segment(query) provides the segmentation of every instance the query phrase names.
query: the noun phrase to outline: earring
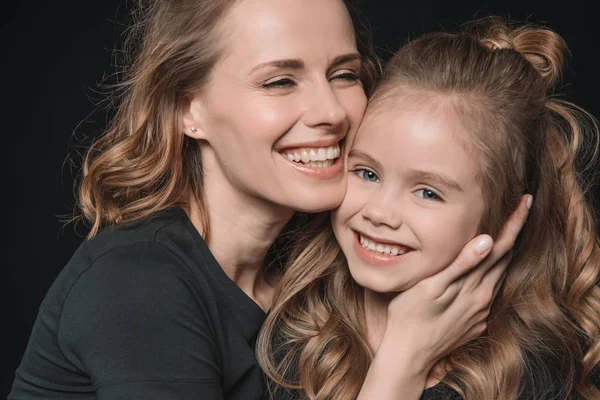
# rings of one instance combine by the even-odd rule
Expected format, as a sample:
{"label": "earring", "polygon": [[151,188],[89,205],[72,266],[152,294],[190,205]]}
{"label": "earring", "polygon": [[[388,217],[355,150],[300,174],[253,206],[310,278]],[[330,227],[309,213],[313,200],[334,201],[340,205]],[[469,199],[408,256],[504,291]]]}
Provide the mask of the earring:
{"label": "earring", "polygon": [[197,128],[193,126],[190,128],[192,133],[196,133],[197,132]]}

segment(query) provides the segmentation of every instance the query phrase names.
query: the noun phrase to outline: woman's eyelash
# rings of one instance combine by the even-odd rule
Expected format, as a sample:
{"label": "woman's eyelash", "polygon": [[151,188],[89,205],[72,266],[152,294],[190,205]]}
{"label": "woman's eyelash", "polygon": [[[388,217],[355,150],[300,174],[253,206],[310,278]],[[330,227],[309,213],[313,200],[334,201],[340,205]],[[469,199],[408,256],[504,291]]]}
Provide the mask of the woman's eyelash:
{"label": "woman's eyelash", "polygon": [[[261,85],[263,88],[272,89],[282,88],[296,84],[292,79],[286,78],[282,78],[284,79],[279,79],[274,81],[265,83]],[[337,80],[352,81],[352,82],[360,80],[360,74],[347,72],[349,73],[342,73],[331,77],[330,80]]]}
{"label": "woman's eyelash", "polygon": [[330,79],[340,79],[350,81],[355,81],[360,80],[360,74],[347,72],[349,73],[344,73],[337,75],[334,76]]}
{"label": "woman's eyelash", "polygon": [[264,88],[282,88],[296,83],[292,80],[287,78],[283,78],[278,80],[266,83],[265,83],[261,86]]}

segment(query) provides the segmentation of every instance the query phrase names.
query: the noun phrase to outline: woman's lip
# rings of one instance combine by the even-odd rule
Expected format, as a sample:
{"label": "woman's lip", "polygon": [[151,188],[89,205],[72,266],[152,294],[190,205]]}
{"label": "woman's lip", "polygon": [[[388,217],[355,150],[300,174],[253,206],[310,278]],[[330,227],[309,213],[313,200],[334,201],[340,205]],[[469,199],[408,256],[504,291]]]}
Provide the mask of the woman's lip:
{"label": "woman's lip", "polygon": [[297,170],[301,172],[306,175],[320,179],[326,180],[334,178],[340,175],[344,168],[344,158],[340,156],[335,161],[331,166],[327,167],[314,167],[290,160],[284,155],[281,152],[280,154],[286,162]]}
{"label": "woman's lip", "polygon": [[286,162],[297,170],[306,175],[319,179],[326,180],[335,178],[341,175],[344,169],[345,162],[343,157],[344,153],[344,143],[343,138],[333,143],[339,146],[340,150],[340,154],[333,164],[328,167],[314,167],[290,160],[283,152],[278,152]]}
{"label": "woman's lip", "polygon": [[412,253],[412,249],[403,254],[399,255],[390,255],[383,253],[374,252],[367,249],[363,247],[360,243],[359,236],[358,232],[353,232],[353,244],[354,250],[359,258],[366,263],[371,265],[378,266],[389,266],[394,265],[404,260],[408,255]]}

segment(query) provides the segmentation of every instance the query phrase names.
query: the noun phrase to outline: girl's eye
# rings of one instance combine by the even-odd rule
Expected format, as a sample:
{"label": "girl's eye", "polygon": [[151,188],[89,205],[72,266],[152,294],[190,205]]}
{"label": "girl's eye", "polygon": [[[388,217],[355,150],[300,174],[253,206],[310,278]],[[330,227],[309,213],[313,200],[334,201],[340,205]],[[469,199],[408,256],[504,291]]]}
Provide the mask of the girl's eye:
{"label": "girl's eye", "polygon": [[372,171],[367,169],[364,169],[360,168],[362,169],[357,169],[353,171],[352,172],[356,173],[359,177],[360,178],[366,181],[373,182],[379,182],[379,179],[377,175]]}
{"label": "girl's eye", "polygon": [[282,78],[284,79],[280,79],[266,83],[265,83],[261,86],[264,88],[271,89],[286,88],[295,84],[295,82],[290,79],[286,78]]}
{"label": "girl's eye", "polygon": [[428,200],[434,200],[438,201],[442,199],[433,191],[429,189],[420,189],[416,191],[417,195],[422,198]]}

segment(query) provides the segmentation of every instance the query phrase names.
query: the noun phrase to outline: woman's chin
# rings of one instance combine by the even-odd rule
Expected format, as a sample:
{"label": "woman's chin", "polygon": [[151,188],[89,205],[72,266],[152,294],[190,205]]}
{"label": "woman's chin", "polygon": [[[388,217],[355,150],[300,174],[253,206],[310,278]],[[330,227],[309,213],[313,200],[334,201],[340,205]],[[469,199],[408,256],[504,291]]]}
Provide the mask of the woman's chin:
{"label": "woman's chin", "polygon": [[310,213],[318,213],[332,210],[338,207],[341,203],[343,199],[345,188],[341,189],[336,189],[324,191],[319,191],[318,195],[315,193],[305,196],[298,196],[293,203],[292,208],[299,212]]}

